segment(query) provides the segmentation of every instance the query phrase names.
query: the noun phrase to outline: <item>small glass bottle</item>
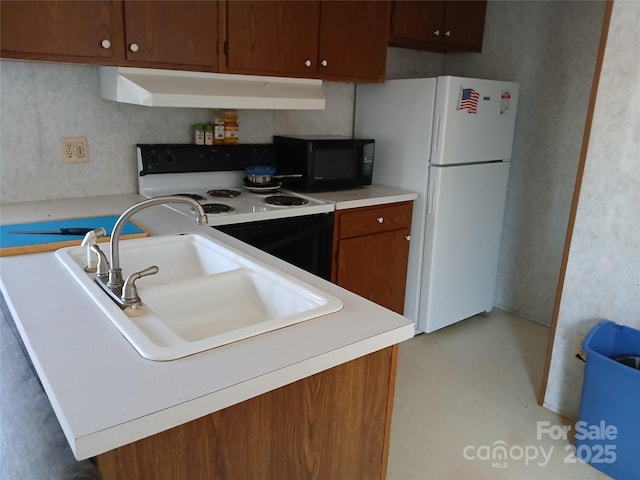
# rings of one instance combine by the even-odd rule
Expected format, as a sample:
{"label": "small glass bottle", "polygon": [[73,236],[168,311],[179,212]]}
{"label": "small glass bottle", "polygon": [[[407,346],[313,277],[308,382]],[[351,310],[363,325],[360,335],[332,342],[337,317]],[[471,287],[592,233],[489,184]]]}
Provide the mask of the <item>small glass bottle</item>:
{"label": "small glass bottle", "polygon": [[197,145],[204,145],[205,143],[205,125],[201,124],[196,124],[194,127],[194,143]]}
{"label": "small glass bottle", "polygon": [[204,131],[205,139],[204,144],[207,145],[213,145],[214,143],[214,125],[210,124],[206,124],[208,125],[205,125],[205,133]]}
{"label": "small glass bottle", "polygon": [[237,122],[238,116],[237,112],[233,111],[223,111],[224,127],[224,144],[238,144],[239,140],[239,126]]}
{"label": "small glass bottle", "polygon": [[225,124],[224,120],[220,119],[216,119],[214,123],[214,130],[213,143],[217,145],[222,144],[224,143],[225,134],[224,136],[225,130]]}

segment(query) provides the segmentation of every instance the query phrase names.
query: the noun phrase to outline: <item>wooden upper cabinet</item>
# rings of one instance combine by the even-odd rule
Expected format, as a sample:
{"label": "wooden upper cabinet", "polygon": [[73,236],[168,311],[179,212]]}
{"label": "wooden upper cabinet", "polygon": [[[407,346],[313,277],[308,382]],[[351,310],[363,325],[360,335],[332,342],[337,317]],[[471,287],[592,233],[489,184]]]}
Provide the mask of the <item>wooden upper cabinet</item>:
{"label": "wooden upper cabinet", "polygon": [[265,74],[353,81],[383,81],[386,62],[386,48],[388,40],[389,19],[391,4],[387,1],[234,1],[227,2],[227,69],[233,73]]}
{"label": "wooden upper cabinet", "polygon": [[480,52],[482,48],[486,7],[486,1],[482,0],[474,1],[395,1],[393,6],[389,44],[394,46],[440,52]]}
{"label": "wooden upper cabinet", "polygon": [[391,10],[391,2],[379,1],[321,1],[319,52],[318,59],[320,76],[327,79],[359,81],[385,81],[386,53],[389,34],[389,18]]}
{"label": "wooden upper cabinet", "polygon": [[445,2],[443,26],[442,42],[450,47],[460,47],[466,50],[480,52],[482,48],[486,7],[486,1],[451,1]]}
{"label": "wooden upper cabinet", "polygon": [[316,69],[317,47],[319,23],[319,1],[230,1],[227,5],[227,65],[230,71],[235,73],[295,74],[299,76],[311,76]]}
{"label": "wooden upper cabinet", "polygon": [[0,1],[0,48],[2,57],[32,60],[63,61],[86,63],[111,64],[121,63],[124,59],[123,14],[121,1]]}
{"label": "wooden upper cabinet", "polygon": [[152,1],[124,0],[124,10],[126,49],[126,57],[130,64],[160,67],[165,63],[168,67],[214,71],[218,71],[218,36],[219,2],[206,0],[184,1]]}

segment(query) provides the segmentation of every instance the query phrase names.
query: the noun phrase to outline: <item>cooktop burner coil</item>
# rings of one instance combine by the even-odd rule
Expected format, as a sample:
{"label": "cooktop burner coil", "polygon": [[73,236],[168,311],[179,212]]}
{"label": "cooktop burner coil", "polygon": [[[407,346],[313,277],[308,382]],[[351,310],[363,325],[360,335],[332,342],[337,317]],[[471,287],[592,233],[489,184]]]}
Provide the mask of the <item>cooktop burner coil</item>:
{"label": "cooktop burner coil", "polygon": [[216,197],[233,198],[238,196],[242,194],[239,190],[231,189],[214,189],[208,191],[207,194],[213,197]]}
{"label": "cooktop burner coil", "polygon": [[206,204],[202,204],[203,211],[207,214],[213,214],[230,213],[234,211],[234,208],[230,206],[225,204],[213,203],[208,203]]}
{"label": "cooktop burner coil", "polygon": [[183,196],[191,198],[195,200],[205,200],[205,197],[201,195],[192,193],[177,193],[172,195]]}
{"label": "cooktop burner coil", "polygon": [[273,195],[265,198],[265,203],[272,205],[281,206],[299,206],[308,204],[309,202],[308,200],[300,197],[287,195]]}

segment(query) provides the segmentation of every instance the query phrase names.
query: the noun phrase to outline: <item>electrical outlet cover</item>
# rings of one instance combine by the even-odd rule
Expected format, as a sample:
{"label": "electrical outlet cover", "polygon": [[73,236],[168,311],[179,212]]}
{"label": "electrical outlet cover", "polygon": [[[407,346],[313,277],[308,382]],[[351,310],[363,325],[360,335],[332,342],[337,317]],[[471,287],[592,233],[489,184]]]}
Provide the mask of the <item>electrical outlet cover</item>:
{"label": "electrical outlet cover", "polygon": [[62,155],[63,163],[80,163],[88,161],[88,144],[87,137],[62,137],[60,140]]}

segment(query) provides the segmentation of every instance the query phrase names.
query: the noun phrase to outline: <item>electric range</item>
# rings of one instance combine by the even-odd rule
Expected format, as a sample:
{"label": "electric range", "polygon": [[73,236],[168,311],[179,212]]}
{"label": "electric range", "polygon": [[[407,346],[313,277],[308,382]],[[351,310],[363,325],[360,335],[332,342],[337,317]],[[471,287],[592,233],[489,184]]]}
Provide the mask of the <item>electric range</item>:
{"label": "electric range", "polygon": [[[265,186],[248,184],[245,178],[244,167],[252,165],[274,165],[272,144],[251,144],[204,146],[173,144],[139,144],[137,148],[139,193],[148,198],[166,195],[186,194],[195,198],[206,210],[209,225],[215,226],[236,224],[329,213],[334,211],[334,204],[269,184]],[[183,204],[167,204],[166,206],[182,214],[192,216],[191,208]],[[275,200],[284,200],[285,205],[281,202],[271,203]]]}

